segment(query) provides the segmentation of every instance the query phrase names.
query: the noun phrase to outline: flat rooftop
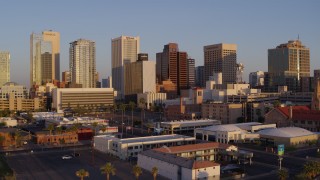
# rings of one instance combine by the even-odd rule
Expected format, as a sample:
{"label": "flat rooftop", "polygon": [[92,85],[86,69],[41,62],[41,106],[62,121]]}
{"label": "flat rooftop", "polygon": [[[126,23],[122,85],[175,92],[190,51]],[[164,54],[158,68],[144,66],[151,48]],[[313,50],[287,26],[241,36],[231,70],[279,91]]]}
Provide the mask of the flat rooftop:
{"label": "flat rooftop", "polygon": [[205,168],[209,167],[220,166],[220,164],[208,161],[194,161],[196,160],[181,157],[171,154],[160,152],[158,151],[148,150],[140,153],[142,155],[156,159],[160,160],[161,161],[167,162],[167,163],[176,165],[190,169],[194,169]]}
{"label": "flat rooftop", "polygon": [[202,119],[200,120],[180,120],[168,122],[161,122],[161,124],[177,125],[180,124],[196,124],[200,123],[198,124],[203,123],[211,123],[216,124],[214,123],[220,124],[222,123],[218,120],[206,119]]}
{"label": "flat rooftop", "polygon": [[231,145],[222,143],[214,142],[212,142],[208,143],[194,144],[178,146],[168,147],[163,147],[155,149],[153,150],[158,151],[165,153],[176,153],[189,152],[202,150],[213,149],[219,148],[220,149],[226,149],[233,145]]}
{"label": "flat rooftop", "polygon": [[130,138],[120,139],[113,136],[104,135],[96,136],[94,137],[100,138],[109,139],[111,140],[120,142],[124,144],[127,143],[140,143],[145,142],[162,141],[168,141],[172,140],[172,141],[181,139],[194,140],[195,140],[195,137],[186,136],[182,135],[174,134],[170,134],[172,135],[168,135],[150,136],[142,137]]}
{"label": "flat rooftop", "polygon": [[164,141],[172,140],[183,139],[195,139],[195,137],[185,136],[184,135],[172,134],[173,135],[168,135],[152,136],[142,137],[132,138],[120,139],[118,140],[122,142],[120,143],[136,143],[141,142]]}

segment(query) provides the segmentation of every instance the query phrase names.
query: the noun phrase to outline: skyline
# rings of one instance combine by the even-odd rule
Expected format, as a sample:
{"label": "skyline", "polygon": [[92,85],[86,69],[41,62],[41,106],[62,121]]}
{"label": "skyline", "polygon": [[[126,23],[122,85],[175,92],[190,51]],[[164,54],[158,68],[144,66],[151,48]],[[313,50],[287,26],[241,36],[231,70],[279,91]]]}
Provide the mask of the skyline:
{"label": "skyline", "polygon": [[0,51],[10,51],[11,59],[11,81],[28,86],[30,69],[29,64],[29,37],[32,32],[37,33],[47,30],[51,30],[59,32],[61,36],[60,77],[62,72],[69,69],[69,43],[81,38],[88,39],[96,42],[96,55],[97,71],[102,79],[111,74],[111,39],[123,35],[140,37],[140,53],[149,53],[149,59],[155,61],[157,53],[162,51],[164,45],[173,42],[178,43],[180,51],[186,51],[191,58],[195,59],[196,66],[203,65],[203,46],[221,43],[227,43],[238,44],[237,62],[245,64],[244,80],[248,82],[248,73],[259,70],[267,71],[268,55],[268,49],[274,48],[280,44],[296,39],[300,36],[302,43],[310,48],[311,76],[314,69],[320,69],[320,52],[317,45],[320,40],[320,25],[316,23],[320,14],[317,10],[320,2],[314,1],[307,1],[310,3],[301,3],[297,1],[284,1],[280,2],[274,1],[263,2],[247,1],[238,2],[232,1],[223,2],[213,1],[203,1],[199,3],[188,1],[183,3],[167,1],[157,1],[153,2],[145,1],[132,2],[128,1],[112,2],[85,1],[69,2],[57,1],[53,4],[48,2],[37,4],[33,1],[23,2],[18,6],[13,2],[3,2],[0,8],[1,14],[0,19],[3,25],[0,37]]}

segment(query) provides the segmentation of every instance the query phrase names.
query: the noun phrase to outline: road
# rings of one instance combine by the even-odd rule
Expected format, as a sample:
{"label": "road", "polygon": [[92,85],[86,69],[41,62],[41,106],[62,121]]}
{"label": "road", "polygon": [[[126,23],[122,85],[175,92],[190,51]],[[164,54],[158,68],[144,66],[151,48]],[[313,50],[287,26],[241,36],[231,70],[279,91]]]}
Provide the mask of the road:
{"label": "road", "polygon": [[[96,151],[94,153],[94,162],[90,150],[81,150],[77,151],[80,155],[80,157],[76,157],[69,160],[64,160],[60,157],[67,154],[71,154],[73,152],[70,150],[64,150],[66,151],[46,152],[42,152],[31,154],[14,154],[7,157],[7,161],[9,165],[14,171],[18,180],[44,180],[42,179],[53,180],[62,179],[66,180],[79,179],[75,174],[76,170],[83,169],[89,171],[90,177],[85,179],[92,179],[97,180],[102,179],[106,179],[105,175],[101,174],[100,167],[107,162],[111,162],[115,166],[116,170],[116,175],[111,177],[111,179],[119,180],[122,179],[135,179],[131,172],[133,165],[126,161],[122,161],[118,159]],[[153,179],[151,173],[144,171],[140,178],[141,179]],[[162,177],[158,177],[159,180],[166,179]]]}

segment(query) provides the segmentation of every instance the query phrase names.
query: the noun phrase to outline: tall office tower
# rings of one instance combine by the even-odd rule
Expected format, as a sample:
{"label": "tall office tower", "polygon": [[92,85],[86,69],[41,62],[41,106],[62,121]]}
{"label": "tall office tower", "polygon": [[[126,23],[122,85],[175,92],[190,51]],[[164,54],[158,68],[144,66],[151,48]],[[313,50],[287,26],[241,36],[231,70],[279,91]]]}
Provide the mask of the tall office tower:
{"label": "tall office tower", "polygon": [[188,82],[187,87],[190,88],[191,88],[195,86],[195,60],[190,58],[188,58],[187,61],[187,84]]}
{"label": "tall office tower", "polygon": [[70,78],[71,74],[70,76],[70,71],[65,71],[63,72],[62,73],[62,82],[65,82],[66,84],[71,82],[71,76]]}
{"label": "tall office tower", "polygon": [[231,83],[235,83],[236,82],[236,78],[237,56],[237,45],[235,44],[226,44],[220,43],[222,44],[219,44],[204,46],[204,61],[205,81],[208,81],[210,76],[213,76],[214,73],[218,73],[221,72],[222,74],[223,84]]}
{"label": "tall office tower", "polygon": [[105,79],[103,77],[102,82],[102,88],[112,88],[112,78],[113,77],[109,76]]}
{"label": "tall office tower", "polygon": [[174,43],[170,43],[166,45],[165,45],[162,53],[157,53],[156,58],[156,72],[157,82],[160,83],[163,81],[169,80],[173,82],[173,83],[177,85],[177,93],[179,96],[181,88],[182,89],[186,89],[187,87],[187,58],[188,56],[186,52],[179,52],[178,45],[179,44]]}
{"label": "tall office tower", "polygon": [[[156,81],[155,68],[156,66],[154,61],[142,60],[138,60],[137,62],[127,63],[126,63],[124,67],[125,73],[125,96],[131,95],[135,95],[139,93],[152,92],[156,92]],[[126,99],[127,101],[127,96]]]}
{"label": "tall office tower", "polygon": [[303,45],[300,40],[294,40],[284,44],[280,44],[280,45],[273,49],[268,49],[268,71],[271,75],[273,80],[272,80],[275,86],[282,86],[286,85],[289,91],[295,92],[300,91],[300,81],[301,77],[310,77],[310,50]]}
{"label": "tall office tower", "polygon": [[199,87],[205,87],[204,72],[204,66],[197,66],[195,69],[195,85]]}
{"label": "tall office tower", "polygon": [[78,39],[78,40],[70,43],[69,53],[70,61],[70,72],[71,84],[81,84],[83,89],[84,88],[95,88],[96,86],[96,80],[95,82],[96,73],[95,42],[88,40],[82,39]]}
{"label": "tall office tower", "polygon": [[30,85],[41,85],[47,82],[51,82],[54,80],[60,80],[60,33],[51,31],[43,31],[42,34],[38,34],[32,33],[30,37]]}
{"label": "tall office tower", "polygon": [[249,75],[249,83],[251,87],[251,88],[259,86],[264,86],[264,74],[266,74],[262,71],[257,71],[255,72],[251,72]]}
{"label": "tall office tower", "polygon": [[5,83],[10,82],[10,54],[9,52],[1,51],[0,52],[0,87],[5,84]]}
{"label": "tall office tower", "polygon": [[129,63],[136,62],[137,60],[137,54],[139,53],[140,49],[140,37],[121,36],[120,37],[112,39],[112,70],[112,76],[114,80],[113,82],[112,80],[112,85],[115,90],[118,91],[118,98],[123,99],[124,99],[124,65],[125,63]]}

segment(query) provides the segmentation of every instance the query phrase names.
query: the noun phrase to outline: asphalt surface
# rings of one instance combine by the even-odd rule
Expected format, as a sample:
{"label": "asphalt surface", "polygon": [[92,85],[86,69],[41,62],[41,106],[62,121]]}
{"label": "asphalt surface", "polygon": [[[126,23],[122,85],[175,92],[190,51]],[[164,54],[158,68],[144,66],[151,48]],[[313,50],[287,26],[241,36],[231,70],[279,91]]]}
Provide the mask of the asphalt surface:
{"label": "asphalt surface", "polygon": [[[93,161],[91,150],[78,150],[75,152],[80,153],[80,157],[74,157],[68,160],[63,160],[62,157],[64,155],[68,155],[72,154],[72,150],[40,152],[31,154],[32,153],[12,154],[7,157],[7,161],[9,165],[14,171],[16,174],[17,180],[54,180],[65,179],[63,180],[80,179],[74,173],[80,169],[84,169],[89,171],[90,176],[84,179],[93,179],[97,180],[102,179],[106,179],[106,175],[101,174],[100,167],[107,162],[111,162],[115,166],[116,170],[116,176],[109,176],[113,179],[118,180],[122,179],[130,180],[135,178],[131,172],[133,165],[126,161],[122,161],[118,159],[96,151],[94,151],[94,159]],[[139,179],[153,179],[152,174],[144,170]],[[156,178],[160,180],[165,178],[159,176],[160,177]]]}

